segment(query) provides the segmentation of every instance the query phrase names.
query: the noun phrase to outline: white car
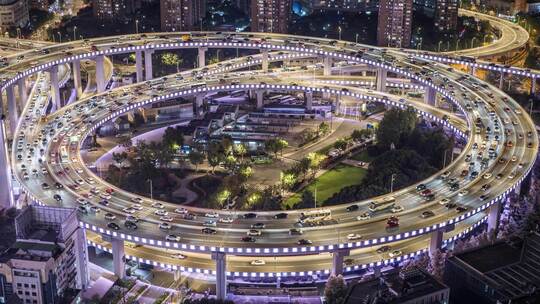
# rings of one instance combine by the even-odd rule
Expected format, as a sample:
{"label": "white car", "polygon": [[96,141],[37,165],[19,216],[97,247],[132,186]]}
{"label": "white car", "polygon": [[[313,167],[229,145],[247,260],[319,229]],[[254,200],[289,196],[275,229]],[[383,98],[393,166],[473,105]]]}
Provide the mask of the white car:
{"label": "white car", "polygon": [[110,213],[106,213],[104,217],[107,220],[115,220],[116,218],[116,216],[114,214]]}
{"label": "white car", "polygon": [[517,160],[517,156],[515,155],[514,154],[511,158],[511,162],[516,162]]}
{"label": "white car", "polygon": [[223,218],[219,218],[219,222],[224,223],[231,223],[235,220],[231,217],[225,217]]}
{"label": "white car", "polygon": [[183,255],[179,253],[175,253],[170,255],[172,257],[170,258],[181,259],[186,259],[186,256]]}
{"label": "white car", "polygon": [[464,196],[468,194],[468,190],[464,189],[465,190],[461,190],[458,194],[460,196]]}
{"label": "white car", "polygon": [[366,212],[362,214],[358,216],[357,215],[357,220],[361,221],[370,219],[371,217],[371,215],[367,212]]}
{"label": "white car", "polygon": [[101,210],[99,207],[95,206],[91,206],[90,209],[90,211],[95,213],[99,213]]}
{"label": "white car", "polygon": [[250,264],[254,266],[262,266],[266,264],[264,260],[252,260]]}
{"label": "white car", "polygon": [[348,240],[357,240],[362,238],[363,237],[359,234],[351,233],[352,234],[348,234],[347,237]]}
{"label": "white car", "polygon": [[151,206],[155,208],[163,209],[164,207],[164,205],[162,203],[156,202],[151,205]]}
{"label": "white car", "polygon": [[181,237],[173,234],[170,234],[166,236],[166,240],[169,241],[179,242],[181,239]]}
{"label": "white car", "polygon": [[188,210],[184,208],[177,208],[173,211],[176,213],[181,214],[187,214],[188,212]]}
{"label": "white car", "polygon": [[136,213],[134,212],[137,210],[130,208],[132,207],[125,207],[127,208],[123,208],[122,210],[127,213],[130,214]]}
{"label": "white car", "polygon": [[77,201],[79,204],[84,206],[89,204],[89,202],[82,198],[77,198]]}
{"label": "white car", "polygon": [[393,250],[395,251],[391,251],[389,254],[389,257],[394,258],[392,257],[397,257],[402,255],[402,251],[400,250]]}
{"label": "white car", "polygon": [[173,227],[169,224],[170,223],[164,222],[159,224],[159,228],[165,230],[169,230]]}
{"label": "white car", "polygon": [[159,218],[161,219],[159,220],[167,222],[172,222],[173,220],[173,218],[169,216],[163,216]]}
{"label": "white car", "polygon": [[486,173],[483,175],[484,180],[485,179],[488,179],[492,177],[493,176],[492,173],[488,173],[490,172]]}
{"label": "white car", "polygon": [[508,179],[512,179],[516,176],[516,172],[512,172],[508,175]]}
{"label": "white car", "polygon": [[215,221],[205,221],[203,224],[203,226],[211,227],[215,227],[217,226],[217,222]]}
{"label": "white car", "polygon": [[211,212],[213,213],[206,213],[205,216],[207,217],[214,218],[218,218],[219,216],[219,214],[215,212]]}
{"label": "white car", "polygon": [[84,180],[80,179],[79,179],[75,182],[80,185],[84,184]]}
{"label": "white car", "polygon": [[144,201],[140,198],[138,197],[135,197],[131,198],[131,201],[136,203],[140,203],[139,204],[143,202]]}
{"label": "white car", "polygon": [[247,233],[248,236],[259,236],[261,235],[261,231],[259,230],[254,229],[250,229]]}
{"label": "white car", "polygon": [[78,167],[75,169],[77,173],[83,173],[83,169],[79,167]]}
{"label": "white car", "polygon": [[451,202],[452,201],[448,198],[444,198],[440,200],[439,203],[441,205],[445,205]]}
{"label": "white car", "polygon": [[87,179],[87,182],[90,184],[95,184],[95,180],[91,177]]}
{"label": "white car", "polygon": [[400,205],[395,205],[395,206],[391,208],[391,212],[394,213],[396,213],[404,211],[404,208]]}
{"label": "white car", "polygon": [[107,193],[100,193],[99,196],[103,199],[111,199],[111,195]]}
{"label": "white car", "polygon": [[167,216],[168,214],[168,212],[162,209],[157,209],[159,210],[155,210],[154,213],[155,215],[162,216]]}
{"label": "white car", "polygon": [[129,207],[136,210],[140,210],[139,211],[143,209],[143,206],[140,204],[133,204]]}

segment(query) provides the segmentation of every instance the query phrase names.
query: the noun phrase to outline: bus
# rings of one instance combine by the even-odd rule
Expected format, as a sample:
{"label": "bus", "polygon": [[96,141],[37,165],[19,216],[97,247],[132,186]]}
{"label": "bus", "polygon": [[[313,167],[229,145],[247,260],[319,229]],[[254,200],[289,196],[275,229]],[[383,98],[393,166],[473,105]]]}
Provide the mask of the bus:
{"label": "bus", "polygon": [[60,149],[60,161],[63,163],[68,163],[69,161],[69,157],[66,146],[62,145]]}
{"label": "bus", "polygon": [[388,197],[379,201],[375,201],[370,203],[368,208],[370,212],[375,212],[391,208],[395,205],[395,201],[396,201],[394,197]]}
{"label": "bus", "polygon": [[299,222],[302,224],[312,223],[316,223],[322,221],[326,221],[331,220],[331,210],[327,209],[320,209],[318,210],[308,211],[300,213],[300,218]]}

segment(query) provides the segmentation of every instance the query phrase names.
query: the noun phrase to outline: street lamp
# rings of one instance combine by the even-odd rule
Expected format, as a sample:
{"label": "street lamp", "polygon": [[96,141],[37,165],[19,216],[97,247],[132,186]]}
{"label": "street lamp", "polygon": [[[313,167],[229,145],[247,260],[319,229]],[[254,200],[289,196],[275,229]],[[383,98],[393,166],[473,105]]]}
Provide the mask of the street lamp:
{"label": "street lamp", "polygon": [[57,33],[59,37],[59,43],[62,43],[61,34],[59,31]]}
{"label": "street lamp", "polygon": [[390,193],[393,192],[393,188],[395,179],[397,174],[395,173],[394,172],[391,176],[390,192]]}
{"label": "street lamp", "polygon": [[440,48],[442,43],[442,41],[439,41],[438,46],[438,52],[440,52]]}
{"label": "street lamp", "polygon": [[341,26],[338,26],[339,38],[338,40],[341,40],[341,33],[342,31]]}
{"label": "street lamp", "polygon": [[457,38],[456,43],[455,51],[457,51],[459,46],[460,39],[458,39]]}
{"label": "street lamp", "polygon": [[355,43],[358,43],[358,39],[359,35],[360,34],[356,33],[355,38]]}
{"label": "street lamp", "polygon": [[471,40],[471,48],[474,48],[474,43],[476,39],[477,41],[476,37],[473,37]]}
{"label": "street lamp", "polygon": [[138,26],[139,24],[139,20],[137,19],[135,20],[136,28],[136,34],[139,34],[139,30]]}
{"label": "street lamp", "polygon": [[74,41],[78,39],[76,39],[76,34],[77,26],[74,26],[73,31],[73,39]]}
{"label": "street lamp", "polygon": [[149,179],[146,181],[150,183],[150,192],[151,200],[153,203],[153,184],[151,179]]}

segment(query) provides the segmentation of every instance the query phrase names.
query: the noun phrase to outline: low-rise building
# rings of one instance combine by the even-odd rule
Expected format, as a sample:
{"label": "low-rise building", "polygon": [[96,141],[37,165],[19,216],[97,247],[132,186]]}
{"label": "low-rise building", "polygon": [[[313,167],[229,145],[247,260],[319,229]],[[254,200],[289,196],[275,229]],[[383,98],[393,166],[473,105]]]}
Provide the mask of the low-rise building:
{"label": "low-rise building", "polygon": [[515,240],[511,242],[499,242],[486,246],[466,251],[455,255],[447,259],[445,267],[444,282],[452,288],[452,296],[455,303],[475,303],[479,304],[488,303],[539,303],[540,297],[538,290],[540,283],[540,234],[535,233],[522,240]]}
{"label": "low-rise building", "polygon": [[85,289],[88,284],[88,264],[86,239],[84,231],[79,226],[75,210],[66,208],[33,206],[29,206],[18,215],[15,221],[16,229],[16,242],[0,256],[0,303],[7,303],[7,299],[15,295],[24,303],[33,304],[45,304],[68,303],[81,289]]}
{"label": "low-rise building", "polygon": [[449,304],[450,288],[440,282],[420,268],[415,267],[407,270],[392,270],[384,273],[381,277],[354,284],[350,289],[344,303],[349,304],[363,303],[380,304],[395,304],[399,303],[406,304]]}
{"label": "low-rise building", "polygon": [[8,27],[23,27],[27,25],[29,21],[29,11],[28,2],[25,0],[0,0],[0,29],[2,33],[7,31]]}

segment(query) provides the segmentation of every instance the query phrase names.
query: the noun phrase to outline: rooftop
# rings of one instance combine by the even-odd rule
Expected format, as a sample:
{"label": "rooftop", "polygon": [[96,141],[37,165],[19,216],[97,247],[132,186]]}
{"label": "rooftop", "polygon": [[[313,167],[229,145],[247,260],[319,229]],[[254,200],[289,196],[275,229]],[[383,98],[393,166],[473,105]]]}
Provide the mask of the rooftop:
{"label": "rooftop", "polygon": [[493,245],[480,248],[476,250],[464,252],[465,253],[455,255],[460,259],[474,268],[483,273],[512,264],[519,262],[522,249],[522,242],[517,246],[513,246],[505,242],[503,243],[498,243]]}

